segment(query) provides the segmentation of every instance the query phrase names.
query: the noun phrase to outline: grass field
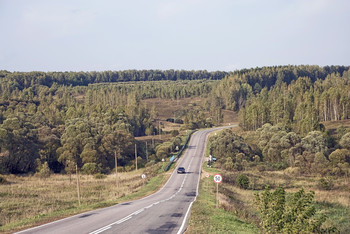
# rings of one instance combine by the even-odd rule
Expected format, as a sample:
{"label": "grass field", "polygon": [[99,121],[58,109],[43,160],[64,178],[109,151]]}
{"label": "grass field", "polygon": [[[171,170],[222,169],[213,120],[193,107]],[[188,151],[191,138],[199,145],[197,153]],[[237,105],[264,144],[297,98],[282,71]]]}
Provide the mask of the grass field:
{"label": "grass field", "polygon": [[[195,97],[197,98],[185,98],[177,100],[168,99],[154,98],[142,100],[141,102],[150,109],[154,106],[158,113],[158,119],[162,121],[162,122],[168,118],[184,118],[184,110],[195,110],[197,109],[203,111],[202,106],[206,100],[206,98]],[[238,114],[232,111],[227,110],[223,110],[223,124],[234,123],[238,123]],[[181,127],[181,125],[164,123],[165,124],[165,130],[177,129]]]}
{"label": "grass field", "polygon": [[[119,187],[116,187],[116,179],[115,175],[109,175],[105,178],[101,179],[97,179],[89,175],[80,175],[81,191],[81,206],[78,205],[77,192],[75,176],[71,182],[68,175],[53,175],[45,179],[41,179],[35,176],[17,176],[11,175],[7,176],[3,176],[8,183],[0,185],[0,232],[11,232],[48,222],[75,214],[94,209],[113,205],[125,201],[139,198],[150,194],[159,189],[169,176],[170,172],[166,173],[162,172],[160,164],[152,166],[153,167],[125,173],[119,173]],[[141,174],[147,174],[145,181],[142,181]]]}

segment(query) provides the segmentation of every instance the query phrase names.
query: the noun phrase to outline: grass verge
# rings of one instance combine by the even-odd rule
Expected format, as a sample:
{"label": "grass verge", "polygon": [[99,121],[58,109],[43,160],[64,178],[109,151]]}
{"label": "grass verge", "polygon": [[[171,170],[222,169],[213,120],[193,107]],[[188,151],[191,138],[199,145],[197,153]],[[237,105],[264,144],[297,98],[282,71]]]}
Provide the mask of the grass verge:
{"label": "grass verge", "polygon": [[[219,169],[215,168],[215,162],[211,167],[207,167],[207,162],[205,161],[202,166],[203,170],[202,177],[200,181],[199,188],[199,194],[196,200],[193,204],[191,211],[190,221],[187,229],[185,234],[200,233],[256,233],[260,230],[253,224],[248,223],[243,221],[236,216],[233,212],[226,210],[222,207],[216,208],[216,185],[213,180],[213,175],[221,172]],[[211,145],[207,144],[205,155],[207,158],[209,155],[209,149]],[[215,134],[214,132],[209,135]],[[210,177],[206,177],[207,174]]]}
{"label": "grass verge", "polygon": [[190,220],[188,228],[186,233],[190,234],[195,233],[256,233],[260,231],[253,225],[240,220],[235,214],[220,207],[216,209],[216,186],[213,181],[213,177],[212,175],[208,178],[205,177],[201,179],[199,190],[199,194],[197,198],[192,207]]}

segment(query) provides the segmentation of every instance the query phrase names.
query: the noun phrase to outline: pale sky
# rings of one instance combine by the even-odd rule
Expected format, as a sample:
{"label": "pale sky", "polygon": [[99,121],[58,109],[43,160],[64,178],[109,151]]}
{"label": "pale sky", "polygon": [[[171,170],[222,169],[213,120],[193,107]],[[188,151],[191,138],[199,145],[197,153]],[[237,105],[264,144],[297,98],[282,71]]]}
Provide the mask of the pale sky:
{"label": "pale sky", "polygon": [[93,0],[0,0],[0,70],[17,71],[93,71],[139,69],[182,69],[186,70],[231,71],[243,68],[280,65],[295,65],[306,64],[323,66],[328,65],[350,65],[350,0],[344,0]]}

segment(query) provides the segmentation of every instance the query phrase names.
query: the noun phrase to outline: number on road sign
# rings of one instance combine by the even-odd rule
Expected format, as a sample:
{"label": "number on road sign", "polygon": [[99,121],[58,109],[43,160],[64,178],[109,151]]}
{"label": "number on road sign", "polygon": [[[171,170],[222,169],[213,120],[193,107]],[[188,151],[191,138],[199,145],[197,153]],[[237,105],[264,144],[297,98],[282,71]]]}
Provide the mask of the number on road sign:
{"label": "number on road sign", "polygon": [[216,174],[216,176],[215,174],[213,178],[215,183],[221,183],[222,181],[222,176],[220,174]]}

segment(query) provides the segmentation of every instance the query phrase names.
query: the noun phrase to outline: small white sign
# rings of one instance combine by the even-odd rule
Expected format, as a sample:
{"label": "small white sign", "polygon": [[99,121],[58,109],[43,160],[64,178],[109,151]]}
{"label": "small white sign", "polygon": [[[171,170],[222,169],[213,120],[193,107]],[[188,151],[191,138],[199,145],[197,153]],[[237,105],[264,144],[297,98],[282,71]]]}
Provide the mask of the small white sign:
{"label": "small white sign", "polygon": [[141,175],[142,179],[145,179],[147,177],[145,176],[147,175],[143,174]]}
{"label": "small white sign", "polygon": [[214,175],[213,179],[215,183],[221,183],[222,181],[222,176],[219,174],[215,174],[217,175]]}

